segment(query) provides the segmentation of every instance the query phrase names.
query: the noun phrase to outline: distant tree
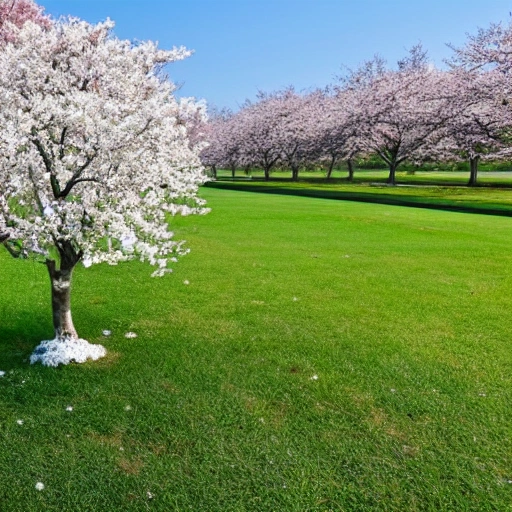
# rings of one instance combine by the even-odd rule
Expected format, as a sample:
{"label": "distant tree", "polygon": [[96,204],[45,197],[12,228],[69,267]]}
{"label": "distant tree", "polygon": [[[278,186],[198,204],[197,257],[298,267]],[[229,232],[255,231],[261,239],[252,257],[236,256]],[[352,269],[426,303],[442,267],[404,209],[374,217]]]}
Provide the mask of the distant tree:
{"label": "distant tree", "polygon": [[293,182],[298,180],[300,169],[305,167],[314,160],[316,149],[315,145],[318,141],[316,137],[317,128],[316,124],[319,105],[319,98],[318,93],[302,94],[296,93],[292,87],[273,94],[266,100],[273,105],[273,114],[275,118],[274,129],[272,136],[277,152],[281,154],[282,163],[291,170]]}
{"label": "distant tree", "polygon": [[278,133],[279,118],[275,114],[277,99],[272,95],[260,93],[257,102],[253,103],[247,102],[235,117],[236,139],[240,142],[239,147],[240,164],[263,168],[265,180],[269,181],[271,171],[282,158],[282,151],[277,139]]}
{"label": "distant tree", "polygon": [[315,134],[315,142],[314,146],[319,159],[327,162],[326,178],[330,180],[335,165],[341,160],[346,160],[349,171],[348,181],[353,181],[353,159],[359,150],[355,127],[353,123],[352,114],[357,106],[353,104],[354,94],[349,89],[341,89],[333,93],[323,92],[317,94],[317,107],[313,113],[312,119],[316,127]]}
{"label": "distant tree", "polygon": [[51,281],[53,319],[55,339],[41,344],[30,358],[51,365],[101,356],[104,350],[79,339],[71,317],[70,296],[72,272],[79,261],[86,266],[102,262],[112,264],[136,258],[156,266],[155,276],[169,272],[168,261],[187,251],[168,229],[167,216],[181,211],[187,213],[204,211],[196,195],[198,186],[204,181],[203,169],[198,158],[199,148],[190,145],[186,121],[196,105],[177,101],[173,95],[175,87],[158,72],[162,66],[188,56],[189,52],[183,48],[163,52],[152,42],[134,44],[112,37],[113,22],[94,25],[70,18],[47,27],[28,22],[13,32],[16,44],[6,43],[0,54],[0,231],[10,236],[3,243],[14,257],[35,257],[46,265]]}
{"label": "distant tree", "polygon": [[449,47],[453,50],[454,54],[448,62],[452,67],[461,67],[468,71],[497,69],[504,75],[512,73],[512,22],[507,25],[499,23],[494,23],[486,28],[480,28],[475,35],[468,35],[465,45],[458,47],[450,44]]}
{"label": "distant tree", "polygon": [[457,113],[447,123],[445,127],[446,136],[439,142],[437,156],[442,159],[464,158],[468,160],[470,165],[470,176],[468,186],[477,186],[478,170],[478,164],[481,159],[494,159],[506,156],[509,151],[508,143],[510,128],[510,113],[500,97],[495,91],[495,81],[496,71],[468,71],[456,69],[448,75],[455,83],[453,87],[457,92],[457,97],[453,99],[452,108],[456,108]]}
{"label": "distant tree", "polygon": [[[426,60],[426,55],[422,53],[421,47],[414,47],[408,57],[399,62],[399,70],[384,70],[381,65],[375,66],[379,73],[363,73],[364,81],[351,78],[347,81],[347,89],[353,91],[355,99],[352,115],[352,123],[356,130],[357,140],[363,152],[376,153],[389,167],[388,184],[396,184],[396,169],[406,160],[413,159],[428,146],[436,143],[439,137],[443,136],[442,128],[455,113],[451,107],[450,100],[457,92],[448,87],[453,83],[446,79],[445,73],[431,68]],[[363,71],[370,66],[364,65]]]}
{"label": "distant tree", "polygon": [[0,45],[9,42],[14,42],[16,38],[16,29],[22,27],[28,20],[45,28],[49,28],[52,23],[49,16],[44,15],[44,9],[31,0],[0,0]]}
{"label": "distant tree", "polygon": [[465,75],[467,83],[460,85],[462,91],[466,91],[465,95],[470,105],[454,131],[454,138],[462,141],[463,150],[469,156],[471,171],[469,185],[476,185],[479,158],[487,156],[508,155],[511,149],[512,131],[512,101],[510,83],[512,76],[512,22],[507,25],[493,24],[486,28],[480,28],[475,35],[469,35],[464,47],[450,46],[455,54],[448,63],[460,75]]}
{"label": "distant tree", "polygon": [[208,122],[204,128],[205,134],[206,147],[201,152],[201,159],[204,165],[208,166],[216,178],[218,168],[226,168],[231,170],[233,179],[237,168],[242,165],[241,148],[242,135],[239,130],[237,120],[239,116],[235,115],[232,111],[225,109],[219,111],[215,111],[210,114]]}

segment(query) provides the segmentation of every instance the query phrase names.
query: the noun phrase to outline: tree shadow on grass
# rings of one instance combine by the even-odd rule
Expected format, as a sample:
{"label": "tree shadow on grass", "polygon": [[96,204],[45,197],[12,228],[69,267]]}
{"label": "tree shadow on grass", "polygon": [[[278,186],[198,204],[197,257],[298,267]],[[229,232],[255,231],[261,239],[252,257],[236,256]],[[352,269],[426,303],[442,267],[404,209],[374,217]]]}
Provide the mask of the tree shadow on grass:
{"label": "tree shadow on grass", "polygon": [[53,328],[45,315],[29,310],[21,311],[12,309],[12,311],[3,311],[4,317],[0,327],[0,370],[5,371],[26,366],[30,355],[34,349],[42,340],[51,339],[53,332]]}
{"label": "tree shadow on grass", "polygon": [[268,194],[285,195],[357,202],[428,209],[458,212],[512,217],[512,209],[506,205],[502,206],[457,202],[435,198],[422,197],[400,196],[395,194],[377,193],[373,194],[333,190],[297,188],[288,188],[272,186],[271,181],[266,186],[261,186],[244,183],[213,181],[206,184],[210,188],[233,190]]}

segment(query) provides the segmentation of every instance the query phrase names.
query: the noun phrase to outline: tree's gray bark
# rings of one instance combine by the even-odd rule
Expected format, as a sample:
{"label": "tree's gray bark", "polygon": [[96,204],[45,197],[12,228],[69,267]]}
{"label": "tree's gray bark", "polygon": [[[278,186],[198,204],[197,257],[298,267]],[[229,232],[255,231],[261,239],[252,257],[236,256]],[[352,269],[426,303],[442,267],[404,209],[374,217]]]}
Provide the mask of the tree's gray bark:
{"label": "tree's gray bark", "polygon": [[329,164],[326,175],[326,179],[330,179],[332,175],[333,169],[336,162],[336,156],[331,155],[330,161]]}
{"label": "tree's gray bark", "polygon": [[352,159],[349,158],[347,161],[348,171],[348,181],[352,182],[353,180],[354,175],[354,171]]}
{"label": "tree's gray bark", "polygon": [[55,331],[55,338],[71,338],[78,339],[78,335],[75,328],[72,320],[70,295],[71,289],[71,280],[73,268],[62,268],[57,271],[55,261],[48,260],[47,265],[51,282],[52,298],[52,311],[53,323]]}
{"label": "tree's gray bark", "polygon": [[388,184],[395,185],[396,183],[396,172],[397,164],[393,163],[391,163],[389,167],[389,175],[387,181]]}
{"label": "tree's gray bark", "polygon": [[81,251],[77,252],[73,246],[69,241],[64,241],[56,243],[60,258],[60,268],[57,268],[57,263],[53,260],[47,260],[46,264],[50,277],[52,293],[52,315],[56,339],[69,338],[78,339],[78,335],[72,321],[70,296],[71,292],[71,281],[73,270],[76,265],[83,255]]}
{"label": "tree's gray bark", "polygon": [[476,186],[477,184],[478,170],[478,164],[480,157],[476,156],[469,159],[470,163],[470,178],[468,184],[468,186]]}

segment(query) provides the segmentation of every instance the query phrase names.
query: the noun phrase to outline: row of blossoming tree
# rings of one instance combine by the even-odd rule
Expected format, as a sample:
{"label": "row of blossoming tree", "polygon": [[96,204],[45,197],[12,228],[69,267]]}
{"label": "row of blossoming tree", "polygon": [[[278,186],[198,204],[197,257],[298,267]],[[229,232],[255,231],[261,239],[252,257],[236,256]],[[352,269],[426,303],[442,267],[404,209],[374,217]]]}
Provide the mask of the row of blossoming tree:
{"label": "row of blossoming tree", "polygon": [[75,18],[52,20],[31,0],[0,0],[0,181],[0,241],[14,257],[34,257],[46,266],[50,277],[55,339],[41,343],[30,359],[52,366],[104,356],[105,349],[80,339],[71,319],[70,288],[73,270],[80,261],[86,266],[103,262],[111,264],[136,258],[156,266],[155,275],[160,276],[169,271],[168,264],[187,251],[182,242],[175,240],[168,228],[168,216],[178,213],[201,213],[206,211],[197,196],[198,187],[205,179],[199,156],[200,146],[191,142],[192,128],[202,116],[202,106],[191,100],[179,100],[174,96],[175,87],[163,72],[163,67],[190,54],[184,47],[164,52],[151,42],[133,43],[117,39],[112,32],[114,24],[110,21],[92,25]]}
{"label": "row of blossoming tree", "polygon": [[394,69],[387,68],[383,59],[375,57],[324,90],[302,93],[289,89],[269,94],[260,94],[255,102],[248,102],[236,113],[223,111],[211,117],[207,127],[209,146],[202,153],[203,162],[212,169],[214,176],[217,169],[261,168],[267,181],[276,166],[288,168],[297,180],[300,168],[321,164],[326,170],[329,178],[335,165],[343,159],[347,162],[350,180],[353,175],[352,159],[357,156],[378,156],[389,168],[388,182],[394,185],[397,168],[404,162],[470,160],[470,185],[476,184],[479,159],[501,159],[508,156],[511,146],[510,133],[512,125],[510,97],[512,26],[493,25],[469,39],[463,48],[453,48],[453,57],[446,70],[439,70],[430,65],[426,53],[420,45],[413,47]]}

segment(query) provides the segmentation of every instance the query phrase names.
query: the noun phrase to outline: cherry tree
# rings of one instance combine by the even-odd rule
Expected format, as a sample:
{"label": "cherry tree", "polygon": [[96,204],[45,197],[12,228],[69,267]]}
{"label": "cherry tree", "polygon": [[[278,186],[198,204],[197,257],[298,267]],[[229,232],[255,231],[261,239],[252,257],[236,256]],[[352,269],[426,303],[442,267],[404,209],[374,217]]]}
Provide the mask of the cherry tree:
{"label": "cherry tree", "polygon": [[[389,167],[388,184],[396,184],[396,171],[399,165],[406,160],[415,158],[428,146],[434,145],[443,134],[441,130],[448,120],[456,114],[451,107],[451,100],[457,93],[451,88],[452,82],[446,79],[445,73],[431,68],[421,54],[421,47],[414,47],[407,58],[399,62],[399,69],[395,71],[378,68],[378,74],[359,73],[366,79],[360,82],[349,80],[349,90],[352,90],[356,99],[352,113],[352,123],[356,130],[357,138],[363,152],[376,153]],[[350,86],[355,82],[356,86]]]}
{"label": "cherry tree", "polygon": [[465,45],[459,48],[450,45],[454,53],[449,63],[458,75],[467,76],[466,83],[459,84],[461,91],[466,91],[464,97],[468,98],[469,106],[455,128],[453,137],[461,143],[465,154],[469,157],[471,170],[469,185],[476,185],[479,158],[509,155],[512,123],[511,95],[510,82],[512,71],[512,22],[507,25],[491,24],[487,29],[480,28],[475,35],[469,35]]}
{"label": "cherry tree", "polygon": [[352,114],[356,107],[353,102],[354,96],[349,89],[338,89],[334,94],[323,92],[317,95],[317,107],[313,112],[312,120],[315,126],[315,145],[318,157],[322,160],[327,162],[327,169],[326,178],[330,180],[335,164],[342,159],[346,160],[349,171],[348,180],[353,181],[353,159],[359,150],[355,127],[353,123]]}
{"label": "cherry tree", "polygon": [[292,87],[266,96],[267,107],[270,107],[275,121],[272,125],[273,131],[270,138],[275,145],[276,154],[280,154],[282,162],[290,168],[293,182],[298,180],[299,171],[314,159],[316,151],[315,143],[317,142],[316,131],[316,114],[318,107],[318,93],[305,94],[299,94]]}
{"label": "cherry tree", "polygon": [[239,116],[235,115],[232,111],[226,109],[211,114],[205,128],[205,136],[206,146],[201,152],[201,159],[204,165],[210,167],[215,178],[216,177],[217,169],[221,167],[227,168],[231,170],[232,176],[234,179],[237,167],[239,167],[241,160],[240,148],[241,144],[241,136],[237,121]]}
{"label": "cherry tree", "polygon": [[454,53],[453,57],[449,60],[449,64],[469,70],[482,70],[497,69],[504,74],[510,74],[512,71],[512,23],[505,25],[498,23],[492,23],[489,27],[478,29],[477,33],[473,35],[469,35],[465,45],[461,47],[450,46]]}
{"label": "cherry tree", "polygon": [[[468,159],[470,166],[470,176],[468,185],[473,186],[477,185],[478,169],[480,159],[494,159],[505,156],[510,152],[506,142],[508,128],[510,124],[510,111],[499,96],[495,94],[495,85],[496,71],[481,72],[473,70],[456,69],[449,74],[451,80],[455,82],[454,86],[458,92],[452,103],[452,109],[456,103],[457,115],[452,117],[445,126],[446,137],[441,140],[437,147],[436,157],[443,159]],[[501,81],[501,76],[497,75],[498,81]]]}
{"label": "cherry tree", "polygon": [[7,42],[14,42],[16,38],[16,28],[21,28],[28,20],[45,28],[49,28],[52,24],[51,20],[48,16],[44,15],[43,8],[38,5],[31,0],[0,0],[0,44],[4,44]]}
{"label": "cherry tree", "polygon": [[271,171],[282,158],[280,145],[277,139],[278,133],[277,127],[280,121],[275,114],[277,104],[279,100],[275,95],[260,93],[257,102],[253,103],[247,102],[237,114],[234,120],[237,132],[236,136],[239,143],[239,150],[240,164],[263,168],[265,180],[269,181]]}
{"label": "cherry tree", "polygon": [[190,144],[186,120],[200,107],[189,101],[178,101],[173,94],[175,87],[162,73],[162,66],[189,56],[190,52],[183,48],[164,51],[151,42],[133,43],[116,39],[112,33],[114,25],[110,20],[93,26],[76,18],[57,22],[48,27],[28,21],[19,28],[12,27],[16,44],[7,42],[0,53],[0,231],[4,245],[14,257],[33,257],[46,265],[51,281],[53,321],[56,339],[42,342],[32,355],[31,361],[51,365],[100,357],[105,353],[104,348],[79,339],[71,317],[70,296],[72,273],[79,261],[86,267],[103,262],[112,264],[136,258],[156,266],[155,277],[169,272],[168,263],[188,251],[181,241],[176,241],[168,228],[168,214],[207,212],[197,195],[198,187],[205,179],[199,156],[200,146]]}

